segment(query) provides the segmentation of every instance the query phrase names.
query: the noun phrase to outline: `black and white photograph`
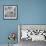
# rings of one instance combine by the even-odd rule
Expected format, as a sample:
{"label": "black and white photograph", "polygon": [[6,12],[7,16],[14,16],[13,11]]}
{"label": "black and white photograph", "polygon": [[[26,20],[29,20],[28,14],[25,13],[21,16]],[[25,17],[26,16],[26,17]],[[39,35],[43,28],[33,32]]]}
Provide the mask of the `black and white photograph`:
{"label": "black and white photograph", "polygon": [[4,5],[3,9],[4,17],[3,15],[4,19],[17,19],[17,6],[15,5]]}
{"label": "black and white photograph", "polygon": [[19,36],[18,34],[20,45],[21,46],[32,46],[33,45],[34,46],[34,44],[37,45],[38,44],[39,45],[43,45],[44,41],[46,44],[46,25],[37,25],[25,24],[22,24],[18,25],[18,32]]}

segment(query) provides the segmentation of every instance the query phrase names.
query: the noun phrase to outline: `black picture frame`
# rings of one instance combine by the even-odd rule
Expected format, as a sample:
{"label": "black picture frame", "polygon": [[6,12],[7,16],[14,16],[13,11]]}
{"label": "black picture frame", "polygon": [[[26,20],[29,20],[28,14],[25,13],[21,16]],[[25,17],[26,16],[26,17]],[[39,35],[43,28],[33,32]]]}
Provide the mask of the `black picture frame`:
{"label": "black picture frame", "polygon": [[[3,5],[3,18],[4,20],[17,20],[18,19],[18,5]],[[13,11],[11,13],[13,12],[13,16],[10,17],[10,15],[8,15],[10,13],[9,11],[11,10],[8,11],[9,13],[7,14],[8,7],[10,9],[10,6],[12,8],[11,11]],[[5,8],[7,8],[6,10]],[[13,8],[14,10],[12,10]],[[7,16],[5,16],[7,14]]]}

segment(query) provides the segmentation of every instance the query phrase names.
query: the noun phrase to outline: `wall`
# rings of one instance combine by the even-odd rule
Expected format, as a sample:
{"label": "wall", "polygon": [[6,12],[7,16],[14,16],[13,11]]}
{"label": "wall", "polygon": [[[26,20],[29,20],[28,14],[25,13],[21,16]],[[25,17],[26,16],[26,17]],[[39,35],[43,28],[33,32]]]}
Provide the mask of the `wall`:
{"label": "wall", "polygon": [[23,25],[23,23],[26,24],[46,24],[46,0],[21,0],[21,16],[20,21]]}
{"label": "wall", "polygon": [[[17,24],[46,24],[46,0],[0,0],[0,44],[7,44],[8,42],[7,35],[8,37],[9,32],[18,32],[17,28]],[[3,5],[10,5],[8,4],[13,5],[18,5],[18,20],[3,20]],[[16,41],[17,43],[17,40]]]}
{"label": "wall", "polygon": [[[18,5],[18,3],[19,5],[18,0],[0,0],[0,44],[6,44],[10,41],[8,39],[8,34],[11,32],[16,32],[16,34],[18,34],[17,25],[19,21],[19,17],[18,15],[18,20],[4,20],[3,17],[3,5]],[[17,38],[15,42],[18,43],[17,39],[19,38]],[[19,8],[19,7],[18,6],[18,8]],[[19,13],[18,12],[18,14],[19,14]]]}

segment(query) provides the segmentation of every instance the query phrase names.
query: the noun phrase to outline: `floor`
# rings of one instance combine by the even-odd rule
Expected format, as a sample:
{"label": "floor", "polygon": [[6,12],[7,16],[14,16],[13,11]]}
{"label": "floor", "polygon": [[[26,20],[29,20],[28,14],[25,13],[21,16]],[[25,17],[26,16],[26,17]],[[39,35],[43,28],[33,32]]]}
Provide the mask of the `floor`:
{"label": "floor", "polygon": [[44,41],[36,41],[32,42],[31,40],[26,41],[22,40],[21,40],[20,44],[21,42],[20,46],[46,46],[46,42]]}
{"label": "floor", "polygon": [[[44,41],[45,42],[41,41],[36,41],[32,42],[31,40],[25,41],[26,40],[21,40],[19,44],[15,44],[12,46],[46,46],[46,42]],[[0,44],[0,46],[8,46],[8,44]],[[10,44],[10,46],[11,46],[11,45]]]}
{"label": "floor", "polygon": [[[0,46],[8,46],[8,44],[0,44]],[[9,45],[12,46],[18,46],[18,44],[13,44],[15,45]]]}

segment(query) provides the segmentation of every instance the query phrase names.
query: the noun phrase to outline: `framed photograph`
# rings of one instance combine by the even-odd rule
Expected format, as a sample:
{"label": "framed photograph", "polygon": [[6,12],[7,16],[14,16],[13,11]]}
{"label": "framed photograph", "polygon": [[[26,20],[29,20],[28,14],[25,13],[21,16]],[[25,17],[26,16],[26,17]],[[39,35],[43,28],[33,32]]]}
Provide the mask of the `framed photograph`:
{"label": "framed photograph", "polygon": [[6,19],[17,19],[17,6],[15,5],[4,5],[3,7],[3,11],[4,15],[3,18]]}
{"label": "framed photograph", "polygon": [[32,25],[34,24],[21,24],[19,25],[18,26],[18,34],[19,42],[24,40],[28,41],[26,40],[37,41],[46,41],[46,25],[42,24],[44,25],[40,24],[42,25],[36,24]]}

